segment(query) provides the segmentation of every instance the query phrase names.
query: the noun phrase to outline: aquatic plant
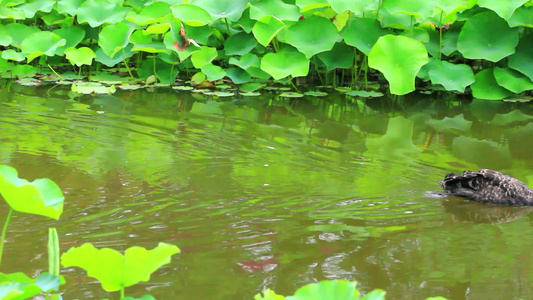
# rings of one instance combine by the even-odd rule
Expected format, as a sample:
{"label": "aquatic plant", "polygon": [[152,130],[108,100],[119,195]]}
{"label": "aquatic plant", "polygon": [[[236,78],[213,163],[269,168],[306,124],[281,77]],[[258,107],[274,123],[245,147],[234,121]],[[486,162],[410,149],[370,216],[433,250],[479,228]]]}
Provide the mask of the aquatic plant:
{"label": "aquatic plant", "polygon": [[[363,0],[351,1],[333,0],[287,1],[278,0],[232,1],[199,0],[150,2],[97,0],[91,1],[45,0],[30,2],[15,0],[1,10],[0,45],[5,47],[0,57],[0,74],[4,77],[30,77],[45,72],[41,67],[49,67],[59,80],[67,62],[81,74],[82,67],[91,72],[127,73],[129,77],[150,84],[156,83],[173,84],[178,76],[200,85],[224,79],[238,85],[273,80],[290,83],[297,77],[309,77],[326,85],[340,86],[348,85],[357,90],[369,89],[368,78],[380,79],[383,73],[392,94],[402,95],[414,91],[416,80],[443,86],[445,90],[463,92],[470,84],[475,97],[486,99],[502,99],[514,93],[532,92],[533,72],[526,62],[533,59],[530,54],[532,36],[529,31],[533,14],[531,3],[524,0],[510,3],[498,1],[429,1]],[[494,63],[498,63],[499,73],[493,76]]]}

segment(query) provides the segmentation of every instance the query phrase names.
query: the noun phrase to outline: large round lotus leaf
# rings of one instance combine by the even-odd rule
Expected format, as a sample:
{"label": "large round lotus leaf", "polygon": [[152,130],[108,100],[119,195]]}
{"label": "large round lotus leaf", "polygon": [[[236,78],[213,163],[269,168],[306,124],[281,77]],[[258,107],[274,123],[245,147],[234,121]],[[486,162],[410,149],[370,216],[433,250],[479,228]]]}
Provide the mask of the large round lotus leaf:
{"label": "large round lotus leaf", "polygon": [[387,0],[383,2],[383,8],[387,10],[392,14],[402,14],[411,15],[421,19],[425,19],[433,16],[433,11],[435,7],[435,3],[433,1],[421,0],[411,0],[407,1],[403,0]]}
{"label": "large round lotus leaf", "polygon": [[529,0],[478,0],[478,4],[480,7],[484,7],[489,9],[497,13],[501,18],[505,19],[509,19],[513,14],[517,8],[521,6]]}
{"label": "large round lotus leaf", "polygon": [[133,30],[127,24],[123,23],[118,23],[110,25],[103,28],[99,35],[98,44],[102,49],[109,57],[113,58],[116,53],[121,50],[128,45],[129,41],[128,37]]}
{"label": "large round lotus leaf", "polygon": [[521,73],[517,71],[507,68],[494,68],[494,76],[498,84],[503,87],[517,94],[527,90],[533,90],[533,82],[527,77]]}
{"label": "large round lotus leaf", "polygon": [[245,70],[249,68],[250,67],[260,67],[260,61],[256,54],[251,53],[247,53],[238,58],[232,57],[229,60],[229,64],[232,64],[238,66],[243,69]]}
{"label": "large round lotus leaf", "polygon": [[507,21],[511,27],[514,27],[521,26],[533,28],[533,6],[526,7],[524,6],[517,9],[516,9],[514,13]]}
{"label": "large round lotus leaf", "polygon": [[424,46],[421,42],[408,37],[389,35],[380,37],[370,52],[368,58],[368,62],[369,66],[382,72],[389,83],[391,93],[401,95],[411,92],[415,89],[414,80],[421,67],[427,63],[429,59],[427,52]]}
{"label": "large round lotus leaf", "polygon": [[496,13],[490,11],[477,14],[466,21],[459,35],[457,46],[458,50],[462,53],[464,57],[472,59],[485,59],[491,61],[496,62],[507,56],[511,55],[515,52],[515,48],[519,40],[518,30],[514,28],[510,28],[505,20],[499,17]]}
{"label": "large round lotus leaf", "polygon": [[192,63],[195,68],[200,68],[207,64],[210,64],[217,56],[217,50],[214,48],[205,46],[201,46],[200,50],[196,51],[191,54],[191,59]]}
{"label": "large round lotus leaf", "polygon": [[525,75],[529,77],[529,79],[533,81],[533,35],[532,33],[522,36],[514,54],[510,56],[508,62],[508,66],[514,69],[519,71]]}
{"label": "large round lotus leaf", "polygon": [[13,40],[9,33],[4,27],[5,26],[0,25],[0,45],[3,46],[7,46],[11,44]]}
{"label": "large round lotus leaf", "polygon": [[244,0],[233,0],[229,1],[211,0],[191,0],[189,3],[200,7],[206,10],[211,16],[213,20],[221,18],[226,18],[234,22],[240,19],[244,10],[247,8],[248,1]]}
{"label": "large round lotus leaf", "polygon": [[380,18],[381,23],[383,27],[388,27],[398,29],[402,29],[404,30],[412,27],[413,21],[412,16],[407,14],[392,14],[389,10],[385,8],[381,8],[379,12]]}
{"label": "large round lotus leaf", "polygon": [[342,33],[342,36],[347,44],[355,47],[366,55],[369,53],[375,43],[381,36],[392,33],[391,29],[383,29],[380,24],[379,21],[373,18],[357,18],[352,20],[345,28]]}
{"label": "large round lotus leaf", "polygon": [[242,55],[249,52],[257,45],[257,41],[253,35],[241,32],[236,34],[229,37],[226,41],[224,45],[225,55]]}
{"label": "large round lotus leaf", "polygon": [[178,4],[171,7],[173,15],[184,23],[191,26],[203,26],[211,22],[211,15],[207,11],[200,7],[194,5],[188,4]]}
{"label": "large round lotus leaf", "polygon": [[306,76],[309,71],[309,59],[306,58],[305,55],[299,52],[293,52],[281,51],[277,53],[269,53],[265,55],[262,59],[260,68],[264,71],[272,76],[276,80],[290,76],[295,77],[302,76]]}
{"label": "large round lotus leaf", "polygon": [[222,68],[219,66],[211,64],[207,64],[201,67],[201,69],[202,73],[204,73],[209,81],[215,81],[221,79],[226,75],[226,71]]}
{"label": "large round lotus leaf", "polygon": [[47,13],[51,13],[52,9],[56,2],[55,0],[36,0],[36,1],[17,6],[17,10],[23,11],[26,18],[32,18],[36,15],[34,14],[38,11],[41,11]]}
{"label": "large round lotus leaf", "polygon": [[252,81],[251,80],[251,76],[245,71],[239,68],[230,68],[226,70],[226,76],[230,78],[234,84],[240,84],[248,82]]}
{"label": "large round lotus leaf", "polygon": [[[285,297],[289,300],[308,300],[331,299],[339,299],[354,300],[359,299],[359,292],[356,288],[356,282],[352,282],[343,280],[325,280],[318,283],[314,283],[306,285],[298,289],[293,296]],[[368,299],[383,300],[383,297],[379,298],[370,298]]]}
{"label": "large round lotus leaf", "polygon": [[64,13],[69,15],[71,16],[75,16],[82,3],[83,3],[87,0],[58,0],[57,3],[57,11],[62,14]]}
{"label": "large round lotus leaf", "polygon": [[5,4],[2,3],[2,5],[0,5],[0,19],[8,19],[23,20],[25,19],[24,12],[14,9],[10,7],[6,7]]}
{"label": "large round lotus leaf", "polygon": [[[193,37],[194,41],[195,41],[200,44],[208,44],[208,42],[210,38],[213,34],[213,30],[209,25],[199,26],[190,26],[185,24],[184,27],[186,36],[189,37]],[[181,44],[181,36],[179,32],[181,28],[181,26],[177,26],[178,28],[177,29],[173,27],[171,33],[172,34],[176,35]]]}
{"label": "large round lotus leaf", "polygon": [[78,26],[68,26],[52,31],[66,40],[66,44],[62,47],[59,47],[56,52],[56,55],[62,55],[66,49],[77,46],[85,37],[85,30]]}
{"label": "large round lotus leaf", "polygon": [[105,0],[92,0],[90,1],[85,1],[79,8],[77,12],[77,19],[79,23],[87,22],[92,27],[97,27],[104,23],[116,23],[121,22],[125,19],[126,13],[125,8],[115,3]]}
{"label": "large round lotus leaf", "polygon": [[20,47],[21,44],[24,39],[28,36],[32,34],[41,31],[37,28],[28,26],[24,24],[18,23],[10,23],[4,27],[7,32],[8,32],[12,39],[11,46],[18,47]]}
{"label": "large round lotus leaf", "polygon": [[250,18],[255,20],[259,20],[265,16],[272,16],[280,20],[288,20],[297,21],[301,15],[298,7],[294,5],[287,4],[280,0],[267,0],[259,2],[252,3],[250,7]]}
{"label": "large round lotus leaf", "polygon": [[342,68],[347,69],[352,67],[354,63],[354,53],[352,48],[343,43],[336,43],[334,47],[330,51],[322,52],[317,55],[320,60],[326,65],[328,71],[338,68]]}
{"label": "large round lotus leaf", "polygon": [[277,34],[280,31],[285,27],[284,23],[276,18],[271,16],[264,16],[257,21],[254,25],[252,31],[255,37],[259,43],[266,47],[270,42]]}
{"label": "large round lotus leaf", "polygon": [[472,93],[475,98],[491,100],[499,100],[504,98],[512,94],[510,91],[500,86],[497,82],[495,78],[493,73],[493,69],[485,69],[475,74],[475,82],[471,85]]}
{"label": "large round lotus leaf", "polygon": [[362,15],[365,10],[377,10],[377,5],[378,7],[379,2],[374,0],[360,0],[356,1],[350,0],[329,0],[331,7],[337,14],[340,14],[347,10],[352,12],[358,15]]}
{"label": "large round lotus leaf", "polygon": [[21,50],[24,55],[26,55],[28,63],[32,61],[33,59],[42,55],[54,56],[57,48],[65,45],[66,41],[56,34],[49,32],[44,31],[34,33],[28,36],[22,41],[21,46]]}
{"label": "large round lotus leaf", "polygon": [[432,66],[428,73],[431,80],[433,84],[439,84],[443,85],[446,90],[450,91],[454,90],[456,91],[463,92],[467,86],[471,84],[475,81],[473,72],[469,65],[461,64],[456,64],[450,63],[446,61],[439,61],[437,60]]}
{"label": "large round lotus leaf", "polygon": [[330,20],[322,17],[314,16],[314,15],[299,21],[294,25],[285,30],[285,42],[295,47],[309,58],[318,53],[331,50],[340,36],[336,28]]}
{"label": "large round lotus leaf", "polygon": [[143,8],[141,12],[138,13],[132,10],[128,13],[125,19],[138,25],[146,25],[158,22],[162,20],[166,16],[171,13],[170,5],[168,3],[160,2],[155,2]]}
{"label": "large round lotus leaf", "polygon": [[96,56],[93,50],[87,47],[80,47],[82,48],[76,49],[75,48],[65,51],[65,55],[72,65],[76,64],[79,68],[82,65],[91,65],[93,60]]}
{"label": "large round lotus leaf", "polygon": [[12,209],[16,211],[46,216],[57,220],[62,213],[63,209],[64,197],[60,189],[55,182],[46,178],[37,179],[32,182],[19,178],[16,169],[4,165],[0,167],[0,193]]}
{"label": "large round lotus leaf", "polygon": [[101,49],[103,48],[98,48],[95,53],[96,57],[95,56],[95,60],[109,67],[112,67],[123,61],[125,60],[123,59],[133,56],[134,53],[131,50],[133,46],[133,45],[129,44],[123,51],[120,51],[111,58]]}
{"label": "large round lotus leaf", "polygon": [[[457,12],[464,10],[468,8],[471,8],[475,3],[474,1],[466,0],[437,0],[435,4],[436,4],[436,8],[438,8],[442,10],[445,15],[445,18],[449,16],[456,15]],[[454,18],[450,20],[446,20],[449,22],[453,22],[456,18],[455,16]]]}

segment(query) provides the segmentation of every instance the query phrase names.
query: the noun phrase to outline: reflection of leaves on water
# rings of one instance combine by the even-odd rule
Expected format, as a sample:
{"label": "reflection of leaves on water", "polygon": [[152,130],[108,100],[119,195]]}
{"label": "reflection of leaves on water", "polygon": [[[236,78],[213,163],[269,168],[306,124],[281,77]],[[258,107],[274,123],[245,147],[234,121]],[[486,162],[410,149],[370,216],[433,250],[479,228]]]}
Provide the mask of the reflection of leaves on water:
{"label": "reflection of leaves on water", "polygon": [[452,133],[464,133],[469,132],[473,122],[465,120],[462,114],[452,118],[446,117],[441,120],[431,120],[426,123],[434,129],[439,132]]}
{"label": "reflection of leaves on water", "polygon": [[511,155],[507,146],[503,147],[492,141],[485,141],[463,136],[459,136],[454,139],[452,145],[452,152],[457,158],[474,163],[485,168],[496,169],[505,169],[511,167]]}
{"label": "reflection of leaves on water", "polygon": [[527,123],[533,120],[533,116],[527,115],[521,112],[521,111],[517,109],[505,114],[496,114],[492,120],[491,123],[496,126],[509,126],[511,125]]}
{"label": "reflection of leaves on water", "polygon": [[367,143],[368,150],[366,154],[370,156],[373,154],[385,158],[406,158],[406,154],[420,152],[420,150],[412,143],[413,122],[401,116],[389,119],[387,131],[385,135],[379,138],[372,139],[368,138]]}
{"label": "reflection of leaves on water", "polygon": [[454,219],[461,221],[469,221],[475,223],[488,223],[492,224],[512,222],[519,219],[533,211],[533,207],[520,207],[506,206],[490,205],[462,199],[447,199],[442,202],[446,212],[453,215]]}

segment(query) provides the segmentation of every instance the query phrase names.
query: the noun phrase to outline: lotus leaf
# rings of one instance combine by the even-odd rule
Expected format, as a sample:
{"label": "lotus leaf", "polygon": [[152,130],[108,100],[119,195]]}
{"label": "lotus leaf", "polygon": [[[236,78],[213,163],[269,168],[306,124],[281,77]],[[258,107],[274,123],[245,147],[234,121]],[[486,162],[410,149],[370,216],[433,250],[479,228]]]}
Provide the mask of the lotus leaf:
{"label": "lotus leaf", "polygon": [[148,43],[135,43],[132,48],[131,51],[136,52],[143,51],[141,52],[152,53],[165,53],[169,54],[170,52],[167,48],[164,43],[160,42],[152,42]]}
{"label": "lotus leaf", "polygon": [[286,299],[289,300],[334,300],[338,299],[355,300],[359,300],[359,292],[356,288],[356,282],[353,282],[341,280],[325,280],[318,283],[309,284],[298,289],[293,296],[287,296]]}
{"label": "lotus leaf", "polygon": [[9,49],[2,51],[1,57],[4,59],[9,60],[18,61],[18,62],[22,61],[26,58],[23,53],[18,52],[12,49]]}
{"label": "lotus leaf", "polygon": [[115,54],[123,49],[128,45],[129,41],[129,37],[133,29],[124,23],[119,23],[115,24],[109,25],[103,28],[99,35],[98,44],[101,47],[105,54],[111,58],[114,58]]}
{"label": "lotus leaf", "polygon": [[383,96],[383,93],[371,91],[350,91],[346,93],[346,94],[350,96],[363,97],[361,98],[375,97],[379,97]]}
{"label": "lotus leaf", "polygon": [[174,83],[177,76],[179,72],[179,68],[173,68],[172,65],[165,62],[158,58],[154,58],[145,60],[142,65],[138,70],[139,77],[144,78],[142,79],[147,79],[151,76],[155,75],[160,82],[168,84]]}
{"label": "lotus leaf", "polygon": [[211,22],[211,15],[207,11],[200,7],[194,5],[188,4],[179,4],[171,6],[173,15],[184,23],[190,26],[203,26]]}
{"label": "lotus leaf", "polygon": [[[361,300],[385,300],[386,291],[379,289],[375,289],[368,293],[363,297],[362,296]],[[389,228],[387,228],[388,231],[397,230],[403,230],[407,227],[403,226],[393,226]]]}
{"label": "lotus leaf", "polygon": [[211,16],[213,20],[221,18],[226,18],[234,22],[240,19],[244,10],[247,8],[248,1],[244,0],[233,0],[229,1],[211,0],[191,0],[189,3],[200,7],[207,11]]}
{"label": "lotus leaf", "polygon": [[285,27],[284,23],[276,18],[268,15],[261,18],[253,25],[252,31],[255,37],[259,43],[266,47],[270,42],[278,33],[280,31]]}
{"label": "lotus leaf", "polygon": [[133,46],[134,45],[130,44],[122,51],[120,51],[111,58],[101,49],[103,48],[98,48],[95,53],[96,57],[95,56],[95,60],[109,67],[113,67],[114,66],[125,59],[130,57],[134,54],[131,50]]}
{"label": "lotus leaf", "polygon": [[318,91],[308,91],[304,93],[304,95],[309,96],[316,97],[320,97],[327,96],[328,94],[324,92]]}
{"label": "lotus leaf", "polygon": [[470,66],[462,64],[453,64],[446,61],[439,61],[437,60],[431,67],[428,72],[430,78],[433,84],[439,84],[443,85],[446,90],[450,91],[455,90],[455,91],[464,92],[465,88],[471,84],[475,81],[474,74]]}
{"label": "lotus leaf", "polygon": [[379,14],[381,19],[381,23],[383,27],[387,27],[399,29],[406,29],[412,27],[413,19],[414,17],[408,14],[391,14],[387,8],[380,8]]}
{"label": "lotus leaf", "polygon": [[508,64],[509,67],[514,69],[529,77],[529,79],[533,81],[533,52],[530,50],[533,49],[533,34],[529,34],[525,35],[521,38],[519,43],[514,54],[509,57]]}
{"label": "lotus leaf", "polygon": [[425,19],[433,16],[433,11],[435,7],[435,3],[433,1],[421,0],[412,0],[408,1],[400,0],[388,0],[383,2],[383,8],[387,10],[392,14],[402,14],[411,15],[416,17],[420,19]]}
{"label": "lotus leaf", "polygon": [[499,100],[504,98],[510,95],[511,93],[510,91],[500,86],[497,82],[494,76],[493,69],[485,69],[475,74],[475,82],[471,86],[472,92],[474,97],[482,99],[491,100]]}
{"label": "lotus leaf", "polygon": [[82,94],[112,94],[116,92],[116,88],[113,86],[107,86],[100,84],[102,83],[86,82],[78,82],[72,84],[71,89],[74,93],[75,92]]}
{"label": "lotus leaf", "polygon": [[52,180],[45,178],[37,179],[32,182],[19,178],[16,169],[8,166],[0,166],[0,193],[12,209],[16,211],[46,216],[57,220],[63,211],[63,205],[64,197],[60,189]]}
{"label": "lotus leaf", "polygon": [[65,45],[66,41],[58,35],[51,32],[44,31],[34,33],[25,38],[21,44],[21,51],[27,58],[28,63],[37,57],[44,55],[50,56],[54,56],[57,48]]}
{"label": "lotus leaf", "polygon": [[223,78],[226,74],[225,70],[223,69],[219,66],[211,64],[207,64],[201,67],[201,69],[202,73],[204,73],[209,81],[215,81]]}
{"label": "lotus leaf", "polygon": [[436,0],[436,7],[442,10],[445,14],[444,18],[443,23],[453,23],[456,19],[456,13],[465,9],[470,8],[476,3],[469,0]]}
{"label": "lotus leaf", "polygon": [[338,15],[348,10],[352,12],[356,15],[361,15],[367,10],[376,10],[379,2],[374,0],[360,0],[356,1],[350,0],[329,0],[331,7]]}
{"label": "lotus leaf", "polygon": [[507,20],[511,17],[517,8],[521,7],[525,3],[529,0],[501,0],[497,1],[491,0],[478,0],[478,4],[480,7],[484,7],[489,9],[495,12],[502,18]]}
{"label": "lotus leaf", "polygon": [[86,270],[89,276],[96,278],[100,281],[104,290],[109,291],[117,291],[122,288],[134,285],[141,281],[149,281],[150,275],[163,265],[170,263],[170,257],[175,254],[180,252],[179,248],[173,245],[161,243],[155,248],[151,250],[147,250],[141,247],[131,247],[125,250],[124,255],[113,249],[108,248],[96,249],[91,243],[86,243],[81,246],[72,248],[62,255],[61,260],[63,267],[77,266]]}
{"label": "lotus leaf", "polygon": [[448,56],[454,52],[455,51],[457,51],[457,43],[460,32],[460,29],[455,28],[451,28],[443,35],[442,42],[442,46],[441,50],[444,55]]}
{"label": "lotus leaf", "polygon": [[260,68],[264,71],[272,76],[276,80],[290,76],[295,77],[302,76],[306,76],[309,71],[309,61],[304,54],[297,52],[281,51],[277,53],[268,53],[262,58]]}
{"label": "lotus leaf", "polygon": [[515,10],[515,11],[511,17],[507,20],[510,26],[513,27],[521,26],[533,28],[533,6],[529,6],[529,7],[522,6]]}
{"label": "lotus leaf", "polygon": [[330,6],[327,0],[296,0],[295,3],[300,9],[301,12],[303,13],[311,10],[315,10],[323,8],[328,7]]}
{"label": "lotus leaf", "polygon": [[18,272],[9,274],[0,273],[0,299],[29,299],[35,297],[41,293],[59,289],[61,282],[60,277],[52,275],[48,273],[41,273],[37,278],[33,279],[22,273]]}
{"label": "lotus leaf", "polygon": [[226,71],[226,76],[230,78],[231,79],[233,83],[238,84],[246,83],[251,81],[251,76],[245,71],[239,68],[228,68]]}
{"label": "lotus leaf", "polygon": [[62,14],[65,13],[72,16],[75,16],[82,3],[86,1],[87,0],[58,0],[57,3],[57,8],[58,12]]}
{"label": "lotus leaf", "polygon": [[347,44],[355,47],[366,55],[368,55],[373,46],[379,38],[384,35],[392,33],[392,31],[388,29],[383,29],[380,24],[378,20],[371,18],[356,18],[351,21],[342,33],[342,37],[343,37]]}
{"label": "lotus leaf", "polygon": [[156,300],[153,296],[149,295],[145,295],[139,298],[127,297],[123,298],[123,300]]}
{"label": "lotus leaf", "polygon": [[196,51],[192,53],[191,58],[192,63],[195,68],[200,68],[205,65],[211,63],[217,56],[218,55],[216,49],[211,47],[203,46],[202,46],[199,51]]}
{"label": "lotus leaf", "polygon": [[524,91],[533,89],[533,82],[527,77],[521,73],[517,71],[507,68],[494,68],[494,76],[498,84],[508,90],[514,93],[520,93]]}
{"label": "lotus leaf", "polygon": [[132,10],[128,13],[125,19],[138,25],[146,25],[158,22],[162,20],[166,16],[172,13],[169,3],[160,2],[156,2],[144,7],[141,12],[137,13]]}
{"label": "lotus leaf", "polygon": [[232,57],[230,58],[229,63],[240,67],[241,68],[245,70],[253,66],[258,67],[260,67],[260,61],[256,54],[251,53],[247,53],[238,58]]}
{"label": "lotus leaf", "polygon": [[353,67],[355,57],[353,49],[343,43],[336,43],[334,47],[330,51],[322,52],[317,55],[320,60],[326,65],[328,71],[338,68],[342,68],[347,69]]}
{"label": "lotus leaf", "polygon": [[4,27],[3,25],[0,25],[0,46],[7,46],[11,44],[13,40],[9,33]]}
{"label": "lotus leaf", "polygon": [[330,20],[322,17],[314,16],[309,17],[299,21],[294,25],[285,30],[285,41],[296,48],[301,52],[305,54],[307,58],[311,58],[315,54],[322,52],[331,50],[339,38],[338,32],[336,28]]}
{"label": "lotus leaf", "polygon": [[280,97],[295,98],[300,98],[304,96],[303,94],[295,92],[284,92],[280,94]]}
{"label": "lotus leaf", "polygon": [[17,6],[17,10],[24,12],[25,18],[33,18],[38,10],[47,13],[51,13],[52,9],[56,2],[55,0],[36,0],[36,1],[28,3],[23,4],[19,6]]}
{"label": "lotus leaf", "polygon": [[77,19],[79,23],[87,22],[92,28],[97,27],[105,23],[115,23],[122,22],[126,16],[126,12],[125,8],[113,2],[105,0],[92,0],[90,1],[86,1],[81,4],[77,12]]}
{"label": "lotus leaf", "polygon": [[19,78],[30,77],[34,76],[37,72],[39,70],[31,65],[17,65],[12,68],[12,75]]}
{"label": "lotus leaf", "polygon": [[169,31],[170,27],[170,24],[168,23],[163,23],[161,24],[154,24],[149,26],[144,30],[143,31],[144,34],[154,34],[156,35],[163,34]]}
{"label": "lotus leaf", "polygon": [[257,82],[253,82],[251,83],[246,83],[239,86],[239,90],[243,92],[252,92],[257,90],[263,87],[264,85],[264,84]]}
{"label": "lotus leaf", "polygon": [[514,53],[519,39],[518,30],[515,28],[510,28],[506,21],[499,17],[496,13],[490,11],[477,14],[466,21],[459,35],[457,43],[457,47],[464,57],[472,59],[484,59],[495,62]]}
{"label": "lotus leaf", "polygon": [[0,18],[3,19],[7,19],[24,20],[25,18],[24,12],[19,10],[14,9],[10,7],[6,7],[5,5],[1,5],[0,8]]}
{"label": "lotus leaf", "polygon": [[403,36],[387,35],[380,37],[370,52],[368,58],[368,62],[369,66],[382,72],[389,83],[391,93],[401,95],[411,92],[415,89],[414,80],[421,67],[427,63],[429,59],[424,45],[419,41]]}
{"label": "lotus leaf", "polygon": [[36,33],[40,31],[39,29],[35,27],[31,27],[24,24],[18,23],[11,23],[9,24],[4,26],[4,29],[8,32],[12,39],[11,46],[18,47],[20,47],[23,40],[24,40],[30,35],[34,33]]}
{"label": "lotus leaf", "polygon": [[257,41],[253,35],[242,32],[231,36],[227,39],[224,45],[225,55],[241,55],[245,54],[249,52],[257,45]]}
{"label": "lotus leaf", "polygon": [[66,57],[70,62],[73,66],[74,64],[79,67],[83,65],[91,65],[93,60],[96,56],[93,50],[87,47],[80,47],[82,48],[75,49],[71,49],[65,52]]}
{"label": "lotus leaf", "polygon": [[58,35],[66,41],[65,45],[61,47],[58,47],[56,51],[56,55],[62,55],[67,48],[75,47],[84,39],[85,35],[85,30],[78,26],[68,26],[52,31]]}
{"label": "lotus leaf", "polygon": [[267,0],[258,2],[251,3],[250,10],[250,19],[258,20],[266,16],[270,16],[274,17],[279,20],[285,20],[298,21],[301,15],[298,7],[294,5],[288,4],[280,0]]}

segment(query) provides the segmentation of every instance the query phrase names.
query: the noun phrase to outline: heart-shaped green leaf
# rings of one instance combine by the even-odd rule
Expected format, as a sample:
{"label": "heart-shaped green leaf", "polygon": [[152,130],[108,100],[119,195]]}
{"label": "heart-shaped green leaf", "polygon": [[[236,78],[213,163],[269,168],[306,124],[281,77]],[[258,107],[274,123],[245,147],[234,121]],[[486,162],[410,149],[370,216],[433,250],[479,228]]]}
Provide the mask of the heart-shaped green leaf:
{"label": "heart-shaped green leaf", "polygon": [[93,60],[96,56],[93,50],[87,47],[80,47],[82,48],[75,49],[71,49],[65,52],[65,56],[73,66],[74,64],[79,67],[82,65],[91,65]]}
{"label": "heart-shaped green leaf", "polygon": [[314,15],[299,21],[294,25],[285,30],[285,41],[296,48],[301,52],[305,54],[307,58],[311,58],[315,54],[322,52],[331,50],[339,38],[339,34],[336,28],[330,20],[319,16]]}
{"label": "heart-shaped green leaf", "polygon": [[129,41],[129,36],[133,30],[133,28],[130,28],[127,24],[123,23],[118,23],[116,24],[108,25],[103,28],[99,35],[98,44],[101,47],[105,54],[111,58],[113,58],[116,53],[124,48],[128,45]]}
{"label": "heart-shaped green leaf", "polygon": [[285,23],[272,16],[268,15],[259,19],[254,25],[252,29],[252,32],[259,43],[266,47],[270,42],[278,33],[280,31],[285,27]]}
{"label": "heart-shaped green leaf", "polygon": [[31,27],[21,23],[11,23],[6,25],[5,24],[4,28],[9,34],[12,39],[11,46],[18,47],[20,47],[23,40],[25,40],[28,36],[32,34],[40,31],[39,29],[35,27]]}
{"label": "heart-shaped green leaf", "polygon": [[45,178],[37,179],[32,182],[19,178],[16,169],[4,165],[0,167],[0,193],[13,210],[28,213],[46,216],[54,219],[58,219],[63,210],[64,197],[60,189],[52,180]]}
{"label": "heart-shaped green leaf", "polygon": [[268,53],[262,58],[260,68],[264,71],[272,76],[276,80],[290,76],[295,77],[302,76],[306,76],[309,71],[309,59],[306,58],[304,54],[297,52],[281,51],[277,53]]}
{"label": "heart-shaped green leaf", "polygon": [[86,33],[84,29],[78,26],[68,26],[55,30],[52,32],[63,38],[66,42],[64,46],[58,47],[56,51],[56,55],[63,55],[64,51],[72,47],[76,47],[84,38]]}
{"label": "heart-shaped green leaf", "polygon": [[514,28],[510,28],[506,21],[499,17],[496,13],[490,11],[477,14],[466,21],[459,35],[457,43],[457,47],[464,57],[472,59],[485,59],[494,62],[501,60],[501,59],[514,53],[519,40],[518,29]]}
{"label": "heart-shaped green leaf", "polygon": [[18,61],[18,62],[22,61],[26,58],[24,54],[16,51],[12,49],[9,49],[2,51],[1,57],[4,59],[9,60]]}
{"label": "heart-shaped green leaf", "polygon": [[257,41],[253,35],[241,32],[236,34],[229,37],[226,41],[224,45],[225,55],[242,55],[249,52],[257,45]]}
{"label": "heart-shaped green leaf", "polygon": [[83,23],[87,22],[92,28],[97,27],[105,23],[112,23],[110,24],[121,22],[123,21],[126,15],[126,11],[124,7],[114,2],[105,0],[92,0],[83,2],[77,11],[77,18],[79,23]]}
{"label": "heart-shaped green leaf", "polygon": [[427,52],[424,46],[421,42],[408,37],[389,35],[380,37],[370,52],[368,58],[368,62],[369,66],[382,72],[389,83],[391,93],[401,95],[411,92],[415,89],[414,80],[421,67],[426,64],[429,60]]}
{"label": "heart-shaped green leaf", "polygon": [[442,61],[436,60],[431,66],[428,73],[431,80],[433,84],[439,84],[443,85],[446,90],[451,91],[455,90],[456,91],[463,92],[467,86],[471,84],[475,81],[473,72],[469,65],[461,64],[453,64],[446,61]]}
{"label": "heart-shaped green leaf", "polygon": [[212,21],[211,16],[207,11],[200,7],[190,4],[178,4],[171,7],[173,15],[184,23],[191,26],[204,26]]}
{"label": "heart-shaped green leaf", "polygon": [[56,34],[46,31],[34,33],[28,36],[22,41],[21,46],[21,50],[23,54],[27,56],[27,61],[30,62],[35,58],[44,55],[50,56],[54,56],[58,47],[65,45],[66,41]]}
{"label": "heart-shaped green leaf", "polygon": [[195,68],[200,68],[207,64],[209,64],[218,56],[217,51],[215,48],[204,46],[202,46],[199,50],[192,53],[191,58],[192,63]]}
{"label": "heart-shaped green leaf", "polygon": [[38,10],[46,13],[50,13],[56,1],[54,0],[37,0],[32,2],[31,2],[23,4],[24,5],[17,6],[17,10],[23,11],[26,18],[33,18]]}
{"label": "heart-shaped green leaf", "polygon": [[498,84],[508,90],[514,93],[520,93],[524,91],[533,89],[533,83],[528,77],[517,71],[507,68],[494,68],[494,76]]}
{"label": "heart-shaped green leaf", "polygon": [[220,66],[209,64],[207,64],[201,67],[202,74],[203,73],[204,73],[209,81],[214,81],[218,80],[222,78],[226,75],[226,71],[222,68]]}
{"label": "heart-shaped green leaf", "polygon": [[489,9],[495,12],[502,18],[507,20],[511,17],[517,8],[521,7],[525,3],[529,0],[501,0],[497,1],[491,0],[478,0],[478,4],[480,7],[484,7]]}
{"label": "heart-shaped green leaf", "polygon": [[352,67],[354,63],[354,57],[355,57],[353,49],[348,46],[344,43],[336,43],[334,47],[330,51],[322,52],[317,55],[320,60],[326,65],[328,71],[338,68],[342,68],[347,69]]}
{"label": "heart-shaped green leaf", "polygon": [[151,250],[147,250],[141,247],[131,247],[126,250],[124,255],[113,249],[108,248],[96,249],[91,243],[86,243],[81,246],[72,248],[62,255],[61,260],[63,267],[77,266],[86,270],[89,276],[93,277],[99,280],[104,290],[109,291],[117,291],[124,287],[132,286],[141,281],[149,281],[151,274],[164,265],[170,263],[170,257],[175,254],[180,252],[180,249],[176,246],[164,243],[160,243],[157,247]]}
{"label": "heart-shaped green leaf", "polygon": [[511,17],[507,20],[510,26],[513,27],[521,26],[533,28],[533,6],[522,6],[515,10],[515,11]]}
{"label": "heart-shaped green leaf", "polygon": [[516,70],[529,77],[529,79],[533,81],[533,52],[530,50],[533,49],[533,34],[532,33],[522,36],[514,54],[510,56],[508,62],[508,66]]}
{"label": "heart-shaped green leaf", "polygon": [[485,69],[475,74],[475,82],[471,86],[472,92],[474,97],[481,99],[494,100],[499,100],[511,95],[510,91],[500,86],[497,82],[494,76],[493,69]]}
{"label": "heart-shaped green leaf", "polygon": [[346,27],[342,33],[342,37],[343,37],[347,44],[355,47],[366,55],[368,55],[370,51],[378,39],[382,36],[393,33],[390,29],[383,29],[380,24],[379,21],[373,18],[357,18],[352,20]]}

